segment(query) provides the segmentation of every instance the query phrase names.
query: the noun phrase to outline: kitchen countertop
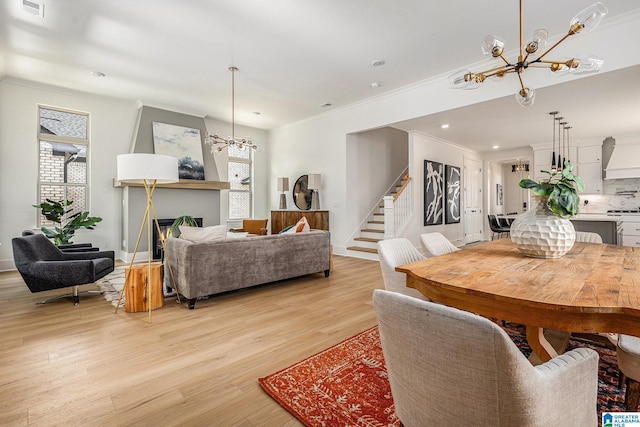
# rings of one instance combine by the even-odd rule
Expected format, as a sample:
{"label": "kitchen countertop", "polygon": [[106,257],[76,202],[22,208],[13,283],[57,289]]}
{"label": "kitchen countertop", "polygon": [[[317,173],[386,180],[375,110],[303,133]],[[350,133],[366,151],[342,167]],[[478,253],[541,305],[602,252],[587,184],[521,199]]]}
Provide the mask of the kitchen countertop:
{"label": "kitchen countertop", "polygon": [[570,218],[571,220],[584,221],[605,221],[616,222],[621,221],[624,217],[617,215],[611,215],[604,213],[582,213]]}

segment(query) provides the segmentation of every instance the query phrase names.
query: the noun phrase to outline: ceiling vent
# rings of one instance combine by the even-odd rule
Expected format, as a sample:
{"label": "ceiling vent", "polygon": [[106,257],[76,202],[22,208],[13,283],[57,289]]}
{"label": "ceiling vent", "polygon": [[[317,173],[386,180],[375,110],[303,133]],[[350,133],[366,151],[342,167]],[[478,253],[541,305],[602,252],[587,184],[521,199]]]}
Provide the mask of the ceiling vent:
{"label": "ceiling vent", "polygon": [[36,15],[42,17],[44,17],[44,4],[29,0],[22,0],[23,8],[23,10],[31,14]]}

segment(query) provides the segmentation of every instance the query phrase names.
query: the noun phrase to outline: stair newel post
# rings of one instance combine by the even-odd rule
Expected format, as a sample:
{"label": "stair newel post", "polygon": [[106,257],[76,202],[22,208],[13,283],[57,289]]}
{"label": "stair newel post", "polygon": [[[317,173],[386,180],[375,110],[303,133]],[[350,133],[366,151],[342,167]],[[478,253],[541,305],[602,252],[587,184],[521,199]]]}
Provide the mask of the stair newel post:
{"label": "stair newel post", "polygon": [[384,208],[384,239],[388,239],[396,237],[395,232],[395,224],[394,201],[394,196],[383,196]]}

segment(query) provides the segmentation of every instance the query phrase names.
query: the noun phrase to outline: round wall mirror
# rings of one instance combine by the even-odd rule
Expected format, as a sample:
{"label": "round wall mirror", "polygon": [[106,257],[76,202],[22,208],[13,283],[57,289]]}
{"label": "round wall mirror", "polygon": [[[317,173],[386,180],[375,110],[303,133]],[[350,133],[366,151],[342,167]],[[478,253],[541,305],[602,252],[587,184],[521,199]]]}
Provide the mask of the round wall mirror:
{"label": "round wall mirror", "polygon": [[297,207],[301,210],[308,210],[311,208],[312,196],[312,190],[308,190],[308,175],[301,175],[297,180],[293,188],[292,193],[294,202]]}

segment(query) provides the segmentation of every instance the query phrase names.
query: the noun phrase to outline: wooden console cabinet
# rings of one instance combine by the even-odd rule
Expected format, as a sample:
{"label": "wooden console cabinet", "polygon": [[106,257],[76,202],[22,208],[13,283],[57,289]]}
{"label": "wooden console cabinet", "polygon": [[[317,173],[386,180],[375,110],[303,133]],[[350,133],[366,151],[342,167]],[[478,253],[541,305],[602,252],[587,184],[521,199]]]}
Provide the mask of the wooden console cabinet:
{"label": "wooden console cabinet", "polygon": [[283,229],[294,224],[304,216],[312,229],[329,230],[329,210],[310,210],[306,211],[296,210],[273,210],[271,213],[271,234],[278,234]]}

